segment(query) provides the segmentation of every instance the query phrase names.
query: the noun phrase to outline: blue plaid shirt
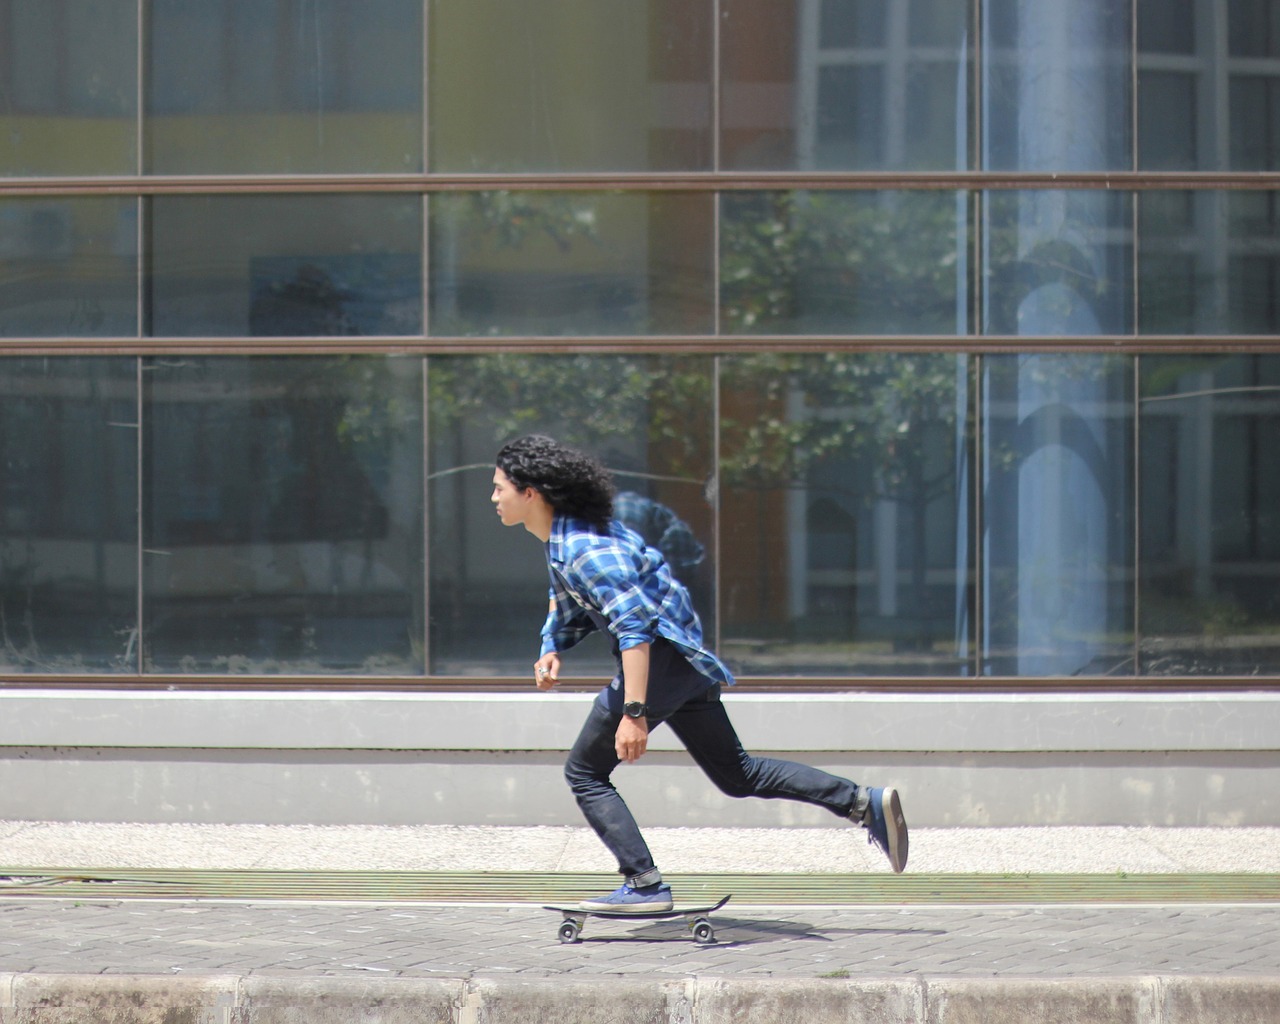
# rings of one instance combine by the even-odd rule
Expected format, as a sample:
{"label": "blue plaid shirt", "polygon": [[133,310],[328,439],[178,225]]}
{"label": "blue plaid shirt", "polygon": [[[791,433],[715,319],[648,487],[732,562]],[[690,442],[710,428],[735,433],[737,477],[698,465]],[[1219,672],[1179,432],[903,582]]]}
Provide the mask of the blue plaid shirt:
{"label": "blue plaid shirt", "polygon": [[542,629],[541,654],[569,649],[597,627],[587,608],[604,617],[621,651],[662,637],[680,649],[693,667],[714,682],[730,685],[735,681],[726,665],[703,645],[701,626],[686,589],[674,579],[660,552],[646,545],[639,535],[614,519],[607,535],[594,532],[586,521],[557,514],[546,546],[552,606]]}

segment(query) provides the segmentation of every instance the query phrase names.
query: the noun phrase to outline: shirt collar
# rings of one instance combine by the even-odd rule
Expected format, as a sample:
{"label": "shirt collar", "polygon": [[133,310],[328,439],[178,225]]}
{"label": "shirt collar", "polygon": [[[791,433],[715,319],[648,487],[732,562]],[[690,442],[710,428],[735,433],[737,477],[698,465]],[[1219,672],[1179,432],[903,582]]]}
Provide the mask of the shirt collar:
{"label": "shirt collar", "polygon": [[551,564],[561,565],[565,563],[564,551],[565,543],[565,535],[569,521],[567,516],[557,513],[553,518],[550,536],[546,544],[546,552],[548,560]]}

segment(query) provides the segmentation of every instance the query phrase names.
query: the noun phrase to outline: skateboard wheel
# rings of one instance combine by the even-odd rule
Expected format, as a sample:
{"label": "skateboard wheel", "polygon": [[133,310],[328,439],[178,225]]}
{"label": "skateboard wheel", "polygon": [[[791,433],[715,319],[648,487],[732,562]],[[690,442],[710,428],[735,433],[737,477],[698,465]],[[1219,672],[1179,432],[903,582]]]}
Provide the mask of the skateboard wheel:
{"label": "skateboard wheel", "polygon": [[580,928],[577,924],[571,921],[565,921],[559,926],[558,933],[558,938],[561,943],[573,943],[579,941]]}
{"label": "skateboard wheel", "polygon": [[694,941],[701,944],[710,944],[715,942],[715,935],[714,930],[709,922],[704,920],[695,922],[692,929]]}

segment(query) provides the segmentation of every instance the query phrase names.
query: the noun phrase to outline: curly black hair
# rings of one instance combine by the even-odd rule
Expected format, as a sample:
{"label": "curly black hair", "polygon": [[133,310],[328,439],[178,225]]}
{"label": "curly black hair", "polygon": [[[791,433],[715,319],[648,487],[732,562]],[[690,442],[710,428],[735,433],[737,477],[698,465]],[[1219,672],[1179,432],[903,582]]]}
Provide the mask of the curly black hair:
{"label": "curly black hair", "polygon": [[590,456],[544,435],[528,435],[506,443],[497,454],[496,465],[518,489],[536,488],[555,511],[582,519],[598,529],[606,529],[613,513],[614,486],[608,470]]}

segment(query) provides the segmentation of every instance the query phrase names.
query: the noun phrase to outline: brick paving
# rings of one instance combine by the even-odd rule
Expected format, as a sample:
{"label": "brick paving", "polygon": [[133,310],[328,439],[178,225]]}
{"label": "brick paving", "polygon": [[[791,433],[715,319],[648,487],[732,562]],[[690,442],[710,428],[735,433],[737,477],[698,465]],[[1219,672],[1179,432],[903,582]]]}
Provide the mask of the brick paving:
{"label": "brick paving", "polygon": [[1089,978],[1142,975],[1273,976],[1280,973],[1280,902],[1242,905],[839,908],[730,906],[716,916],[718,943],[702,947],[689,940],[682,920],[657,922],[588,920],[581,944],[561,945],[556,938],[557,915],[532,906],[497,907],[169,901],[74,901],[18,898],[0,902],[0,973],[131,975],[235,974],[244,976],[425,978],[646,976],[771,978],[847,978],[898,976]]}

